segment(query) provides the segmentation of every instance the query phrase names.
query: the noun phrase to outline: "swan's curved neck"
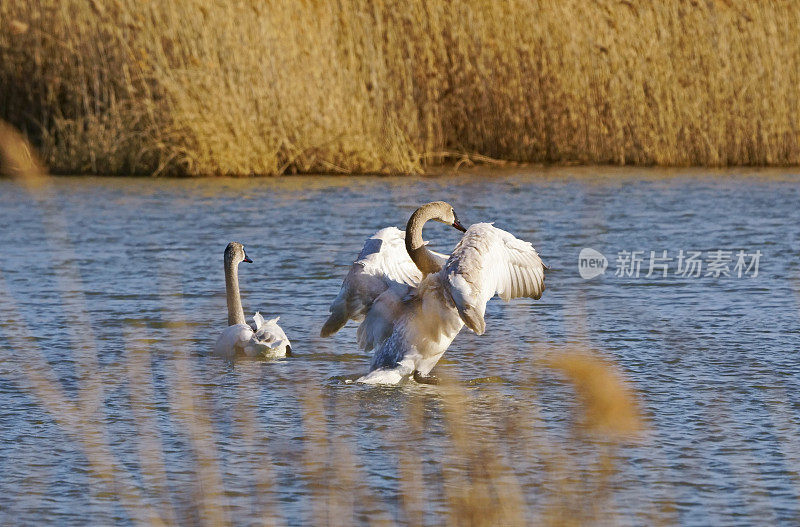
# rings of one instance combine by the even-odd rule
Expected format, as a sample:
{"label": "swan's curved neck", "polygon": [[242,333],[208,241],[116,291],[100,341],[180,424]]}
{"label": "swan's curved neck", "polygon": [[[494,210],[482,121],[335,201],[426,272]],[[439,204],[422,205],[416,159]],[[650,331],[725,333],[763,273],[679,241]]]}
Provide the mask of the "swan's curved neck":
{"label": "swan's curved neck", "polygon": [[225,261],[226,290],[228,314],[228,325],[242,324],[246,323],[241,301],[238,277],[238,265],[232,261]]}
{"label": "swan's curved neck", "polygon": [[407,223],[405,235],[405,243],[407,251],[415,264],[424,275],[438,272],[441,268],[439,264],[425,245],[422,236],[422,230],[425,223],[429,220],[439,216],[439,211],[431,203],[416,210],[412,215]]}

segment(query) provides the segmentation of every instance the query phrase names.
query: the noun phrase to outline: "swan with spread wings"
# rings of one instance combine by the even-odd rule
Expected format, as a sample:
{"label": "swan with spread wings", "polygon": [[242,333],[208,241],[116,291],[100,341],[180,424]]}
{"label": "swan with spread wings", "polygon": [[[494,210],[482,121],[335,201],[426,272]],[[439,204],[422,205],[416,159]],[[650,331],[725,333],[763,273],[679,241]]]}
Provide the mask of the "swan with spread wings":
{"label": "swan with spread wings", "polygon": [[[413,213],[404,232],[392,227],[381,230],[369,239],[351,268],[330,308],[331,314],[321,330],[321,337],[330,336],[352,319],[361,322],[357,332],[358,345],[366,351],[374,350],[369,373],[357,381],[372,384],[395,384],[411,374],[417,382],[436,382],[429,374],[464,325],[479,335],[485,332],[484,314],[487,301],[496,295],[505,300],[521,297],[540,298],[544,290],[544,265],[532,245],[488,223],[475,224],[466,229],[460,223],[452,206],[445,202],[437,201],[422,206]],[[465,233],[450,256],[429,251],[422,237],[422,228],[429,219],[442,222]]]}

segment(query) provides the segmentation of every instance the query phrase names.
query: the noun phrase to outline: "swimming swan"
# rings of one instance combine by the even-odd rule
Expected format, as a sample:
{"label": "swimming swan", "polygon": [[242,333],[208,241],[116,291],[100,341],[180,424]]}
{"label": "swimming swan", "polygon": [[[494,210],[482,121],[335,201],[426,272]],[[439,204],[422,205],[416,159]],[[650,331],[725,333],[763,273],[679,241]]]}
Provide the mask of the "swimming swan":
{"label": "swimming swan", "polygon": [[[344,281],[340,291],[330,308],[331,314],[322,329],[321,336],[326,337],[336,332],[350,319],[361,321],[357,333],[358,345],[367,351],[374,349],[370,372],[356,381],[373,384],[395,384],[410,374],[419,382],[433,382],[428,375],[464,325],[479,335],[485,332],[484,312],[487,301],[497,294],[504,300],[520,297],[540,298],[544,290],[544,265],[532,245],[488,223],[479,223],[464,229],[451,206],[444,202],[432,202],[417,209],[408,221],[405,233],[393,227],[381,230],[367,241]],[[428,250],[422,238],[422,228],[429,219],[444,222],[465,233],[449,257]]]}
{"label": "swimming swan", "polygon": [[284,357],[291,354],[291,344],[284,332],[277,323],[280,317],[266,321],[258,311],[254,314],[252,327],[246,323],[240,296],[238,276],[238,266],[241,261],[252,263],[251,259],[247,257],[243,245],[237,242],[232,242],[227,245],[224,255],[224,263],[229,327],[224,330],[216,342],[214,349],[214,353],[231,359],[238,354],[244,354],[251,357],[266,356],[277,358]]}

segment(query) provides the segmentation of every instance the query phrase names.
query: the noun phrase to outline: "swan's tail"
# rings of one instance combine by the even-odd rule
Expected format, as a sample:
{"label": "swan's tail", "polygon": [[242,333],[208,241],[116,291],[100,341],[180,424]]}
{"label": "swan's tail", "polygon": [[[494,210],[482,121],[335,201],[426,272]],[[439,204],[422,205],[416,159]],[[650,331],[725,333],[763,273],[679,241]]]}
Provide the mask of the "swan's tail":
{"label": "swan's tail", "polygon": [[331,309],[331,314],[323,326],[320,333],[320,337],[328,337],[334,334],[344,326],[348,320],[348,315],[346,309],[346,303],[342,302],[335,302]]}

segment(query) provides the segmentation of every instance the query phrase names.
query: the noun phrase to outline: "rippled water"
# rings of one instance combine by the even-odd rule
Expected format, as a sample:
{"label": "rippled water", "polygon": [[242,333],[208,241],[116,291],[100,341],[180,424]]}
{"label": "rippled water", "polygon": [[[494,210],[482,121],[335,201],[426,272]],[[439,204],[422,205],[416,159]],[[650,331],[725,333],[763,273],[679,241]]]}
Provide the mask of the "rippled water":
{"label": "rippled water", "polygon": [[[289,524],[365,522],[409,521],[402,459],[410,452],[426,490],[418,505],[423,523],[442,523],[454,488],[447,475],[459,447],[448,428],[441,389],[433,386],[365,387],[342,382],[365,372],[370,358],[356,349],[353,323],[330,340],[317,336],[342,279],[365,239],[381,227],[403,225],[417,204],[436,199],[451,201],[464,222],[490,221],[535,245],[550,268],[543,299],[489,303],[485,336],[462,332],[433,373],[458,378],[467,395],[467,420],[480,446],[497,455],[523,493],[525,518],[541,519],[566,484],[565,510],[583,497],[597,502],[600,518],[622,524],[796,524],[800,519],[800,309],[800,176],[778,171],[562,169],[497,170],[434,178],[311,177],[247,180],[194,180],[59,178],[46,198],[36,199],[11,181],[0,181],[0,354],[0,524],[101,524],[140,521],[141,503],[151,504],[161,518],[183,524],[217,520],[251,525],[264,516]],[[637,395],[648,430],[637,440],[612,446],[573,427],[576,397],[568,382],[544,366],[545,359],[573,348],[592,349],[616,364]],[[209,352],[226,319],[221,253],[229,240],[242,241],[255,262],[240,269],[245,311],[279,315],[297,354],[288,360],[226,363]],[[758,276],[724,277],[675,277],[678,251],[761,253]],[[604,276],[585,281],[578,273],[578,253],[589,246],[610,260]],[[644,251],[640,276],[615,276],[620,251]],[[449,251],[460,233],[435,223],[425,229],[434,249]],[[673,256],[668,277],[647,276],[651,250]],[[613,467],[598,475],[595,459],[611,447]],[[349,489],[344,504],[332,501],[329,485]],[[138,502],[123,495],[120,478],[141,494]],[[89,409],[76,422],[63,401]],[[591,493],[579,484],[600,478],[604,491]],[[107,459],[117,483],[103,477]]]}

